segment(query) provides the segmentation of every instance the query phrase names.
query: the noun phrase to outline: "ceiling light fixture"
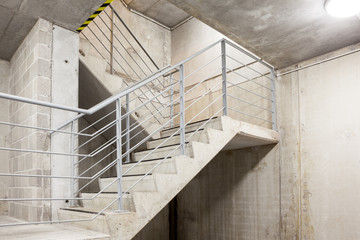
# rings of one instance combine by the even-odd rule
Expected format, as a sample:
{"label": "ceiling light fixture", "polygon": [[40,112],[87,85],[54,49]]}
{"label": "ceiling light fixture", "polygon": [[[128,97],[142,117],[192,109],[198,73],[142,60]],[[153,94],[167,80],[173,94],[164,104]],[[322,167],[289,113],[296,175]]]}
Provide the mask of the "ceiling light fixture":
{"label": "ceiling light fixture", "polygon": [[326,0],[325,4],[325,8],[328,13],[333,16],[339,18],[343,18],[352,16],[357,15],[360,11],[360,0]]}

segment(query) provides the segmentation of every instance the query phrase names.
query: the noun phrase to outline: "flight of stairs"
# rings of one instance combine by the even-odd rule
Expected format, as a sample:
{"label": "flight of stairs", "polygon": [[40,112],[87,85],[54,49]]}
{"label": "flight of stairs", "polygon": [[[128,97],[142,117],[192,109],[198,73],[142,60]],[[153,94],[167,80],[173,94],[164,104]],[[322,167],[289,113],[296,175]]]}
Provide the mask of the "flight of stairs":
{"label": "flight of stairs", "polygon": [[[129,191],[124,194],[123,202],[124,212],[117,212],[117,201],[109,208],[92,221],[71,223],[90,230],[102,232],[110,235],[112,239],[131,239],[163,208],[218,154],[222,149],[233,149],[277,143],[279,138],[278,132],[232,119],[228,117],[219,117],[210,121],[195,134],[191,140],[187,138],[207,120],[187,125],[186,130],[186,155],[180,155],[179,148],[174,152],[156,168]],[[123,173],[133,166],[137,161],[145,156],[145,160],[136,166],[122,178],[122,189],[125,191],[174,150],[179,145],[179,135],[176,135],[158,149],[155,154],[146,155],[163,141],[165,137],[172,135],[179,128],[173,128],[162,131],[160,138],[152,140],[147,142],[147,150],[133,154],[131,163],[123,164]],[[94,217],[94,215],[117,198],[117,186],[115,181],[106,191],[90,201],[85,199],[82,203],[84,206],[57,210],[60,220],[87,219]],[[113,178],[101,178],[99,181],[100,189],[116,179]],[[81,197],[88,198],[93,197],[96,193],[82,193]]]}

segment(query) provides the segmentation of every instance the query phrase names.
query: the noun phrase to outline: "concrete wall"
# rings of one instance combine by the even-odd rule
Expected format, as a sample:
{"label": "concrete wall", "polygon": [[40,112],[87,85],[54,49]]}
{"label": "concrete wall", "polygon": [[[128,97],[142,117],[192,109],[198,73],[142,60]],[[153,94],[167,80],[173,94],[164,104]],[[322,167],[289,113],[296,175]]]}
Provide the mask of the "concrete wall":
{"label": "concrete wall", "polygon": [[279,239],[280,221],[279,166],[279,146],[269,146],[259,147],[220,153],[185,187],[177,197],[178,209],[178,224],[177,229],[178,239],[190,239],[194,240],[207,239],[211,240],[226,239]]}
{"label": "concrete wall", "polygon": [[[82,161],[79,164],[79,174],[84,174],[81,176],[88,177],[93,176],[109,164],[116,159],[115,145],[107,148],[95,156]],[[81,136],[79,138],[79,146],[81,146],[79,153],[84,154],[89,154],[105,144],[109,141],[102,135],[97,136],[90,142],[86,143],[89,139],[89,137]],[[99,182],[97,179],[90,183],[88,180],[79,180],[79,188],[83,187],[86,183],[88,186],[81,191],[88,193],[95,192],[99,192]],[[85,119],[81,118],[79,124],[79,129],[81,130],[87,128],[86,133],[93,133],[97,131],[94,127],[89,127],[89,123]],[[112,166],[112,168],[100,176],[102,177],[111,177],[116,176],[116,168]],[[110,131],[114,131],[116,129],[110,129]]]}
{"label": "concrete wall", "polygon": [[[271,85],[270,74],[263,77],[259,77],[260,74],[268,73],[269,69],[258,63],[251,65],[252,69],[248,68],[238,68],[245,64],[254,63],[253,59],[230,46],[226,44],[226,53],[229,57],[226,58],[228,93],[237,98],[229,97],[227,98],[229,110],[228,113],[233,118],[265,127],[271,128],[271,101],[266,99],[271,99]],[[186,91],[190,89],[195,85],[204,80],[206,81],[185,95],[186,106],[193,105],[186,111],[186,121],[190,120],[194,121],[206,119],[214,115],[221,115],[222,101],[220,96],[222,87],[221,82],[222,78],[221,45],[219,44],[184,64],[184,70]],[[220,33],[198,20],[194,18],[172,31],[172,64],[175,64],[187,58],[217,41],[226,37]],[[205,109],[203,108],[214,101],[213,105]],[[194,118],[201,110],[205,110],[198,117]],[[179,74],[175,74],[175,79],[179,79]],[[238,87],[231,87],[233,83]],[[253,91],[255,94],[248,92]],[[175,85],[175,89],[179,88]]]}
{"label": "concrete wall", "polygon": [[[360,222],[358,203],[360,199],[360,192],[357,187],[360,181],[358,175],[360,154],[356,147],[360,145],[359,131],[360,133],[359,114],[354,103],[359,102],[360,79],[359,52],[357,52],[279,77],[277,83],[278,124],[282,142],[273,148],[267,147],[220,153],[178,196],[178,238],[183,239],[332,239],[356,239],[360,237],[357,228]],[[358,48],[357,45],[305,62],[293,67],[299,67]]]}
{"label": "concrete wall", "polygon": [[[111,4],[116,10],[122,19],[136,37],[147,52],[158,66],[160,68],[170,64],[171,44],[171,32],[137,15],[132,13],[127,9],[123,5],[120,1],[115,1]],[[118,74],[129,84],[132,84],[128,76],[136,81],[150,75],[151,72],[158,71],[137,43],[133,39],[118,19],[114,16],[114,22],[117,27],[114,27],[114,38],[113,40],[115,48],[113,54],[115,60],[113,65]],[[95,65],[90,67],[97,75],[104,75],[101,73],[97,74],[96,65],[101,65],[103,61],[106,66],[107,71],[110,71],[110,53],[111,45],[109,40],[110,38],[111,15],[112,17],[111,8],[106,8],[104,12],[99,15],[87,28],[85,28],[80,36],[83,39],[87,38],[94,46],[90,46],[90,51],[85,51],[93,58],[87,60],[87,64]],[[82,40],[80,48],[87,43]],[[106,62],[102,60],[98,61],[104,58]]]}
{"label": "concrete wall", "polygon": [[[360,85],[360,52],[349,55],[285,75],[278,79],[278,88],[279,130],[281,134],[281,193],[282,239],[318,239],[322,240],[343,239],[359,239],[360,209],[358,205],[360,198],[359,184],[360,156],[358,149],[360,145],[360,114],[356,106],[360,99],[359,95]],[[299,64],[300,67],[321,59],[338,55],[360,47],[357,45]]]}
{"label": "concrete wall", "polygon": [[[10,63],[4,60],[0,60],[0,92],[8,93],[9,85]],[[1,114],[0,117],[0,121],[7,122],[9,121],[9,110],[8,112],[9,105],[9,101],[1,99],[0,102],[0,110]],[[8,198],[8,189],[9,179],[5,177],[0,177],[0,198]],[[9,173],[9,169],[8,152],[3,150],[1,153],[2,160],[0,166],[0,172],[5,173]],[[10,127],[5,125],[0,125],[0,146],[7,147],[7,143],[6,138],[10,129]],[[8,204],[5,202],[0,202],[0,215],[7,214],[8,210]]]}
{"label": "concrete wall", "polygon": [[[30,32],[12,58],[10,64],[9,93],[20,96],[45,101],[51,101],[51,75],[52,31],[52,24],[44,20],[40,19]],[[50,155],[19,152],[11,152],[9,155],[9,169],[11,173],[22,174],[35,174],[46,175],[50,174]],[[48,128],[50,127],[50,111],[48,108],[15,102],[9,103],[9,122]],[[33,198],[50,197],[50,179],[16,177],[18,178],[11,178],[9,185],[9,198]],[[50,150],[49,137],[44,131],[27,129],[16,127],[11,127],[11,131],[8,136],[10,148],[30,149],[44,151]],[[29,202],[11,202],[9,205],[9,215],[18,218],[30,221],[49,220],[50,216],[50,202]]]}

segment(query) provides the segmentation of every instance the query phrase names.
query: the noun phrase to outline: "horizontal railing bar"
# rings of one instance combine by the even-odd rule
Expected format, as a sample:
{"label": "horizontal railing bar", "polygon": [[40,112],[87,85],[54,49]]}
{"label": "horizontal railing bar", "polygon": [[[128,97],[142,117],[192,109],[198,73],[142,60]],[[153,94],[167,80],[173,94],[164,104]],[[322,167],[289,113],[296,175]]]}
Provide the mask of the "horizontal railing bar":
{"label": "horizontal railing bar", "polygon": [[248,114],[245,113],[230,107],[227,108],[231,110],[247,116],[251,117],[264,121],[271,123],[273,122],[259,117]]}
{"label": "horizontal railing bar", "polygon": [[90,157],[89,155],[79,154],[64,153],[58,152],[50,152],[37,150],[23,149],[12,148],[0,147],[0,150],[7,151],[13,151],[22,152],[35,153],[42,154],[55,155],[70,156],[87,157],[85,156]]}
{"label": "horizontal railing bar", "polygon": [[185,126],[187,125],[198,116],[207,109],[218,100],[222,97],[223,97],[224,94],[222,94],[219,96],[204,108],[193,117],[185,124]]}
{"label": "horizontal railing bar", "polygon": [[234,48],[238,50],[248,56],[259,62],[263,65],[270,69],[274,69],[274,67],[253,54],[242,48],[238,46],[226,39],[224,39],[225,42]]}
{"label": "horizontal railing bar", "polygon": [[[128,192],[135,186],[143,179],[150,174],[153,169],[154,169],[161,163],[165,160],[174,152],[180,147],[180,143],[176,148],[171,151],[168,155],[152,168],[144,175],[137,181],[132,185],[125,191],[123,192]],[[127,170],[123,175],[124,175],[129,171],[134,168],[137,164],[141,163],[145,157],[143,158]],[[160,144],[164,144],[166,142],[178,132],[181,130],[179,129],[176,131],[164,141]],[[153,151],[156,149],[152,150]]]}
{"label": "horizontal railing bar", "polygon": [[94,133],[97,135],[92,135],[91,138],[86,141],[74,149],[74,151],[76,151],[90,142],[94,139],[98,137],[101,133],[102,134],[107,131],[112,128],[114,124],[115,125],[117,120],[115,120],[111,122],[110,123],[103,127],[99,130]]}
{"label": "horizontal railing bar", "polygon": [[272,113],[273,113],[273,111],[257,105],[241,99],[230,94],[227,94],[227,96],[231,97],[237,100],[248,104],[258,108],[262,109],[266,111],[268,111]]}
{"label": "horizontal railing bar", "polygon": [[71,134],[85,136],[92,136],[88,134],[83,134],[75,132],[67,131],[58,130],[54,130],[49,128],[45,128],[32,126],[20,124],[15,123],[1,122],[0,123],[1,125],[5,125],[19,127],[27,128],[31,129],[47,131],[58,132],[60,133]]}
{"label": "horizontal railing bar", "polygon": [[211,76],[215,74],[222,69],[220,68],[219,68],[214,72],[212,73],[196,84],[189,89],[187,90],[186,91],[184,94],[185,95],[190,92],[198,86],[209,79],[210,77],[211,79]]}
{"label": "horizontal railing bar", "polygon": [[72,107],[70,107],[63,105],[52,103],[47,102],[34,99],[27,98],[9,94],[5,93],[0,93],[0,98],[17,101],[31,104],[58,109],[72,112],[83,113],[88,113],[88,110]]}
{"label": "horizontal railing bar", "polygon": [[115,148],[113,151],[112,151],[101,159],[99,160],[94,164],[80,174],[79,173],[80,178],[82,176],[97,165],[103,161],[117,151],[116,150]]}
{"label": "horizontal railing bar", "polygon": [[[105,143],[96,149],[91,153],[78,161],[78,162],[74,164],[75,166],[80,164],[83,161],[87,159],[89,158],[87,157],[93,157],[115,143],[116,141],[115,136],[114,138],[113,138],[109,141]],[[111,140],[114,139],[115,139],[115,140]]]}
{"label": "horizontal railing bar", "polygon": [[[260,75],[255,78],[263,77],[263,76],[267,78],[271,81],[272,81],[272,79],[266,75],[270,74],[270,72],[264,73],[262,73],[248,66],[245,68],[247,68],[259,74]],[[240,64],[244,66],[245,66],[244,63],[243,63],[228,55],[226,55],[227,57]],[[271,69],[270,70],[271,72]]]}
{"label": "horizontal railing bar", "polygon": [[114,110],[112,111],[99,119],[98,120],[94,122],[90,125],[86,127],[80,131],[79,131],[80,133],[85,131],[91,127],[98,123],[104,119],[108,117],[112,114],[116,112],[116,110]]}
{"label": "horizontal railing bar", "polygon": [[[241,74],[227,68],[229,71],[249,81],[245,81],[247,82],[251,82],[256,84],[272,92],[273,90],[270,88],[262,84],[255,82],[254,79],[258,79],[260,77],[253,78],[249,78]],[[241,82],[244,83],[246,82]]]}
{"label": "horizontal railing bar", "polygon": [[89,177],[81,177],[63,176],[44,175],[28,174],[24,174],[6,173],[0,173],[0,177],[28,177],[43,178],[47,178],[68,179],[92,179]]}
{"label": "horizontal railing bar", "polygon": [[201,70],[215,61],[221,57],[221,55],[217,56],[209,62],[208,62],[205,64],[192,71],[191,73],[185,76],[184,75],[184,80],[196,73],[200,71]]}
{"label": "horizontal railing bar", "polygon": [[[185,111],[191,107],[193,105],[200,100],[206,95],[212,91],[218,86],[223,83],[221,82],[220,82],[214,86],[206,92],[204,93],[193,102],[184,109],[184,111]],[[221,97],[223,95],[222,93]]]}
{"label": "horizontal railing bar", "polygon": [[189,141],[200,129],[201,129],[210,121],[215,117],[216,117],[217,114],[221,112],[224,108],[223,106],[220,110],[213,115],[212,116],[211,118],[210,118],[204,123],[196,130],[188,136]]}
{"label": "horizontal railing bar", "polygon": [[233,86],[239,88],[243,90],[259,97],[267,100],[271,102],[273,102],[273,100],[266,97],[260,95],[249,90],[239,86],[237,86],[241,84],[242,83],[238,84],[235,84],[229,81],[226,81],[229,83]]}
{"label": "horizontal railing bar", "polygon": [[[166,90],[164,90],[156,95],[149,99],[143,103],[141,104],[143,105],[138,106],[132,110],[128,112],[124,115],[123,115],[121,119],[123,120],[124,119],[132,113],[138,110],[145,105],[151,102],[153,100],[158,98],[156,97],[159,97],[162,93],[166,91],[175,85],[175,83],[171,85],[166,88]],[[161,104],[162,106],[164,105],[162,104]]]}

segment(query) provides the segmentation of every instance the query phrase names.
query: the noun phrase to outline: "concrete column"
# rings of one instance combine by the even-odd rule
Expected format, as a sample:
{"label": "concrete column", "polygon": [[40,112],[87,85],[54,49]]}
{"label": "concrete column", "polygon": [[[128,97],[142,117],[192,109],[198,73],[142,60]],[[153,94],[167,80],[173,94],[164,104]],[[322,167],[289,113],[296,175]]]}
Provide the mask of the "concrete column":
{"label": "concrete column", "polygon": [[[78,34],[65,29],[58,26],[54,26],[53,33],[53,47],[52,98],[52,102],[68,106],[77,107],[78,105],[78,66],[79,61],[78,57],[79,41]],[[71,157],[65,156],[57,156],[53,155],[51,159],[51,169],[52,175],[69,176],[72,174],[71,169]],[[67,198],[71,197],[71,180],[53,179],[51,185],[51,194],[52,198]],[[71,136],[68,134],[60,134],[56,133],[52,135],[51,148],[52,152],[70,152],[70,143]],[[76,113],[62,111],[53,109],[51,113],[51,125],[53,129],[76,115]],[[52,212],[53,220],[57,220],[57,209],[60,207],[69,207],[70,201],[52,201]],[[66,128],[70,131],[70,126]]]}

